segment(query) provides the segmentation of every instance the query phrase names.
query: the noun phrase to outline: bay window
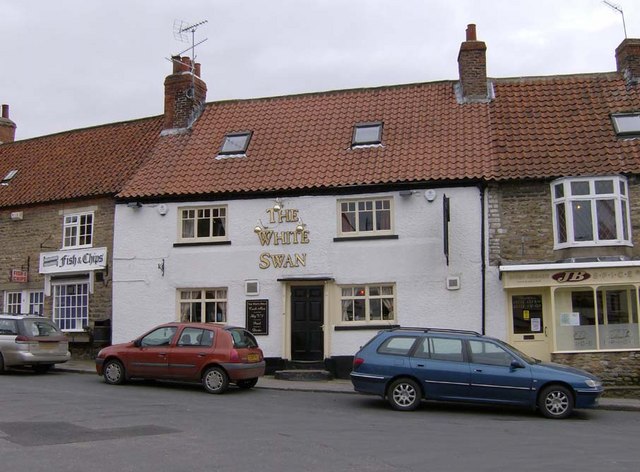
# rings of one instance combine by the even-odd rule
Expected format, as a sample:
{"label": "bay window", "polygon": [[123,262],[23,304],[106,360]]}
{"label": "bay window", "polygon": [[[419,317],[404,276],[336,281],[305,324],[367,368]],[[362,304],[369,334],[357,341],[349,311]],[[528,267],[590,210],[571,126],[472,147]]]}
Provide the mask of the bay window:
{"label": "bay window", "polygon": [[624,177],[615,176],[613,177],[567,178],[556,180],[551,184],[553,205],[552,210],[554,222],[554,236],[555,248],[603,245],[631,245],[629,214],[629,201],[627,181]]}

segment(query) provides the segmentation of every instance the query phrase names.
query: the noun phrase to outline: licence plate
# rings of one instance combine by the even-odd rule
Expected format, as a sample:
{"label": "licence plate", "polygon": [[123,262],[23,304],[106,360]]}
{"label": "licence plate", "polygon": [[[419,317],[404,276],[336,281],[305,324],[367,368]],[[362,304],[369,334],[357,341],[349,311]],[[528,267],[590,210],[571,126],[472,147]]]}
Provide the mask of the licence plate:
{"label": "licence plate", "polygon": [[53,350],[57,349],[58,345],[58,343],[39,343],[39,348],[42,350]]}
{"label": "licence plate", "polygon": [[250,362],[258,362],[259,360],[259,355],[257,354],[248,354],[247,359]]}

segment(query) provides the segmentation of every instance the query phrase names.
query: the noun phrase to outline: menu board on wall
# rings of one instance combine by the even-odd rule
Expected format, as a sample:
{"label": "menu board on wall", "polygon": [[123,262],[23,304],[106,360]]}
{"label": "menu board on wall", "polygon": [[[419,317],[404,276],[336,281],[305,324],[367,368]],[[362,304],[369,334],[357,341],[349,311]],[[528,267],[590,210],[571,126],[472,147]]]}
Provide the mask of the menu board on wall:
{"label": "menu board on wall", "polygon": [[268,299],[262,299],[258,300],[246,300],[246,327],[253,335],[268,335],[268,324],[269,303]]}

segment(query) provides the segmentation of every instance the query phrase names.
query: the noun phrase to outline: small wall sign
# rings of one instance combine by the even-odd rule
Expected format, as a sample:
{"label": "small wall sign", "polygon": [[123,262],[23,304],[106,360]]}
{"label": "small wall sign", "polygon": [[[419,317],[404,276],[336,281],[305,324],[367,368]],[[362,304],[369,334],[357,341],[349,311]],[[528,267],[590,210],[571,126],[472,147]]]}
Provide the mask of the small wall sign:
{"label": "small wall sign", "polygon": [[259,300],[246,300],[246,327],[253,335],[268,335],[268,328],[269,324],[268,320],[269,310],[269,299],[263,299]]}

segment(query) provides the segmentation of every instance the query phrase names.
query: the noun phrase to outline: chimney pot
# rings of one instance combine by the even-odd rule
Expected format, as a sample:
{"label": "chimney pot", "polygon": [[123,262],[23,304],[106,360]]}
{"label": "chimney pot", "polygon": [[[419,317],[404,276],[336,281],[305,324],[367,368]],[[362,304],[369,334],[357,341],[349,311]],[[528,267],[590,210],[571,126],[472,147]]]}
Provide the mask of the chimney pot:
{"label": "chimney pot", "polygon": [[466,41],[475,41],[477,40],[476,31],[476,25],[474,24],[468,24],[466,31]]}
{"label": "chimney pot", "polygon": [[0,119],[0,144],[14,142],[15,138],[16,125],[9,117],[9,104],[2,104],[2,115]]}

